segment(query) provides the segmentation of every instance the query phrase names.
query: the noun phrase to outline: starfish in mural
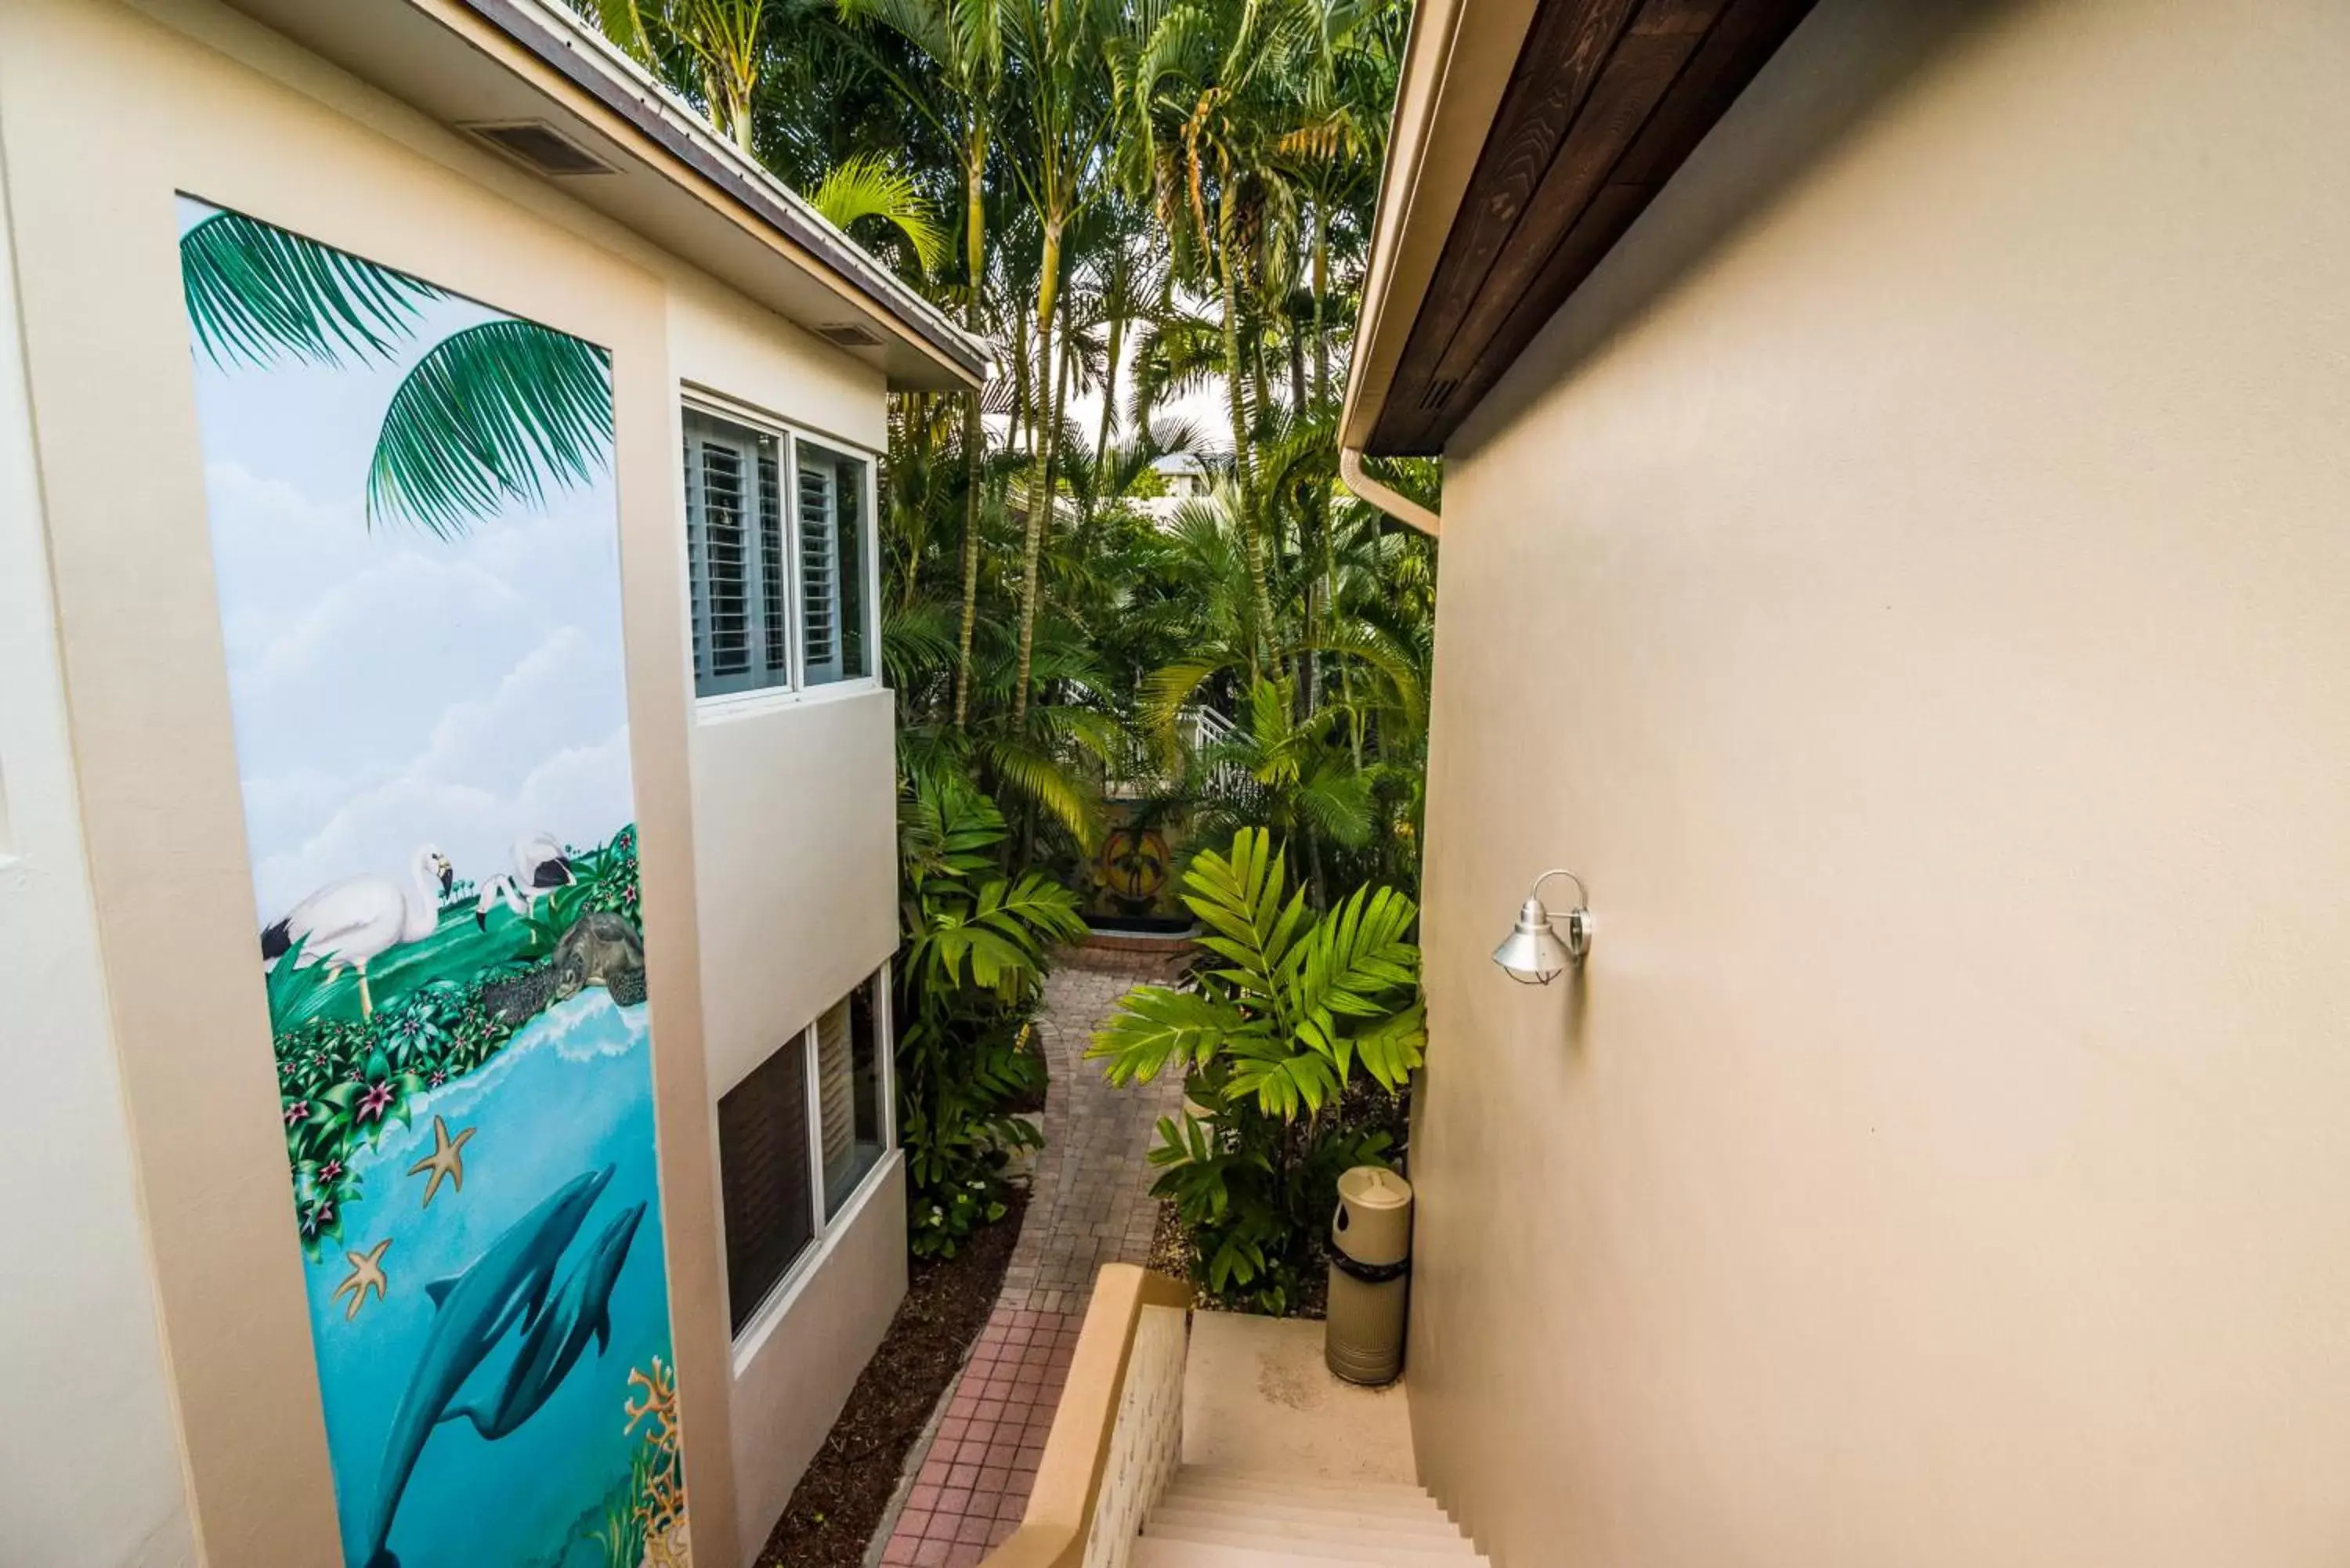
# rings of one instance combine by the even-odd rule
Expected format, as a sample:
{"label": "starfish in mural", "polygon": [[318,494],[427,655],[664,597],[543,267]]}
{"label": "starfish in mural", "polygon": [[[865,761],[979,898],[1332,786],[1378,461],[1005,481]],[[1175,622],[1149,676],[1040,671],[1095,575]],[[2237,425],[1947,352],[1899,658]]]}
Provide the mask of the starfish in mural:
{"label": "starfish in mural", "polygon": [[463,1147],[474,1135],[478,1128],[469,1127],[460,1130],[452,1139],[443,1117],[437,1115],[433,1118],[434,1151],[411,1168],[408,1173],[411,1176],[430,1172],[421,1206],[428,1206],[444,1178],[450,1180],[456,1190],[462,1192],[463,1179]]}
{"label": "starfish in mural", "polygon": [[352,1268],[352,1273],[334,1289],[333,1297],[339,1300],[347,1292],[351,1295],[345,1313],[347,1321],[355,1318],[369,1289],[373,1289],[379,1301],[383,1299],[388,1288],[388,1278],[382,1267],[382,1259],[392,1241],[388,1237],[368,1252],[347,1251],[346,1256]]}

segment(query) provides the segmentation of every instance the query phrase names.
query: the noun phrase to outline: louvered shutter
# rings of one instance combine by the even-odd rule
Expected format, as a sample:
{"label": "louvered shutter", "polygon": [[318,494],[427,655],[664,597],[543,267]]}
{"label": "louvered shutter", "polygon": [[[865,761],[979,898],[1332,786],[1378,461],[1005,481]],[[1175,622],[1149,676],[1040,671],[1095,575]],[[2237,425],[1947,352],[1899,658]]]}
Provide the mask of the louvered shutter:
{"label": "louvered shutter", "polygon": [[800,543],[803,677],[810,685],[837,680],[842,676],[839,629],[840,557],[836,477],[829,462],[802,462],[797,474],[797,498]]}
{"label": "louvered shutter", "polygon": [[854,1067],[849,1005],[845,1000],[824,1013],[816,1023],[816,1062],[822,1161],[828,1209],[837,1203],[842,1180],[851,1173],[857,1158],[853,1088]]}
{"label": "louvered shutter", "polygon": [[689,414],[685,421],[684,468],[694,673],[697,695],[712,695],[788,681],[785,541],[774,440],[701,414]]}

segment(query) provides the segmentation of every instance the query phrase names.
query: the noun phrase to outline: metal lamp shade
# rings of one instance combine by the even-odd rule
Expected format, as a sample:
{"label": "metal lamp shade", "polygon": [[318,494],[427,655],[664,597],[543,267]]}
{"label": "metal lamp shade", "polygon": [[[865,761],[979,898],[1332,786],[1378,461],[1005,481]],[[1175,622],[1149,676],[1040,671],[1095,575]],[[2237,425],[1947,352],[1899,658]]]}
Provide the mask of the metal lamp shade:
{"label": "metal lamp shade", "polygon": [[1541,900],[1530,898],[1523,906],[1513,931],[1493,951],[1493,961],[1515,980],[1527,984],[1548,984],[1575,962],[1575,956],[1554,929],[1548,910]]}

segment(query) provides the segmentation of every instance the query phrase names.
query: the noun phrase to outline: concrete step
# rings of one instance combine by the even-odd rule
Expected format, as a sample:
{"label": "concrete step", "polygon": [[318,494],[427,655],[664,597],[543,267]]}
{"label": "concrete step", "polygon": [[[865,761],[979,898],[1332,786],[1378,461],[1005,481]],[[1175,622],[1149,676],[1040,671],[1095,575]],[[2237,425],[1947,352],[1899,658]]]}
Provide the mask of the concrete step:
{"label": "concrete step", "polygon": [[[1392,1558],[1347,1557],[1274,1547],[1156,1537],[1146,1534],[1134,1542],[1129,1568],[1391,1568]],[[1457,1568],[1464,1560],[1457,1557],[1442,1560],[1448,1568]],[[1483,1558],[1465,1560],[1482,1565]]]}
{"label": "concrete step", "polygon": [[1399,1543],[1393,1536],[1373,1532],[1327,1532],[1305,1537],[1269,1533],[1245,1521],[1226,1526],[1162,1523],[1155,1513],[1145,1527],[1142,1539],[1226,1547],[1331,1562],[1375,1564],[1381,1568],[1463,1568],[1479,1561],[1471,1545],[1456,1536],[1449,1547],[1438,1542]]}
{"label": "concrete step", "polygon": [[1454,1524],[1430,1498],[1399,1500],[1381,1497],[1348,1497],[1339,1494],[1318,1495],[1282,1490],[1215,1486],[1178,1480],[1162,1498],[1162,1503],[1190,1508],[1271,1509],[1291,1515],[1321,1518],[1338,1523],[1359,1521],[1370,1524],[1432,1525],[1451,1533]]}
{"label": "concrete step", "polygon": [[1433,1499],[1420,1487],[1402,1482],[1352,1480],[1186,1465],[1178,1471],[1173,1486],[1227,1494],[1261,1496],[1312,1501],[1333,1501],[1357,1507],[1433,1508]]}
{"label": "concrete step", "polygon": [[1398,1543],[1432,1542],[1441,1550],[1461,1539],[1452,1522],[1430,1505],[1426,1511],[1410,1512],[1367,1511],[1334,1504],[1299,1504],[1284,1501],[1198,1494],[1178,1489],[1166,1495],[1150,1515],[1152,1521],[1171,1525],[1195,1524],[1209,1528],[1251,1528],[1286,1537],[1325,1535],[1333,1540],[1352,1540],[1359,1532],[1375,1540],[1392,1540]]}

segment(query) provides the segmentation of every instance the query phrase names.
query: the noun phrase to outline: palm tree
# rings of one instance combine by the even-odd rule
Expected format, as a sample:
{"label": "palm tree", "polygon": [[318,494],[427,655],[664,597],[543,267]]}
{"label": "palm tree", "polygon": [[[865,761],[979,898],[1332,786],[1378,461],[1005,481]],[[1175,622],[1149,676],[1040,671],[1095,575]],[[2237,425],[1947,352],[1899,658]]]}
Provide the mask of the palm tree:
{"label": "palm tree", "polygon": [[[932,76],[925,80],[887,66],[883,71],[909,105],[934,124],[956,154],[964,194],[966,325],[975,335],[983,329],[982,293],[987,273],[985,178],[997,116],[996,97],[1004,69],[1001,0],[839,0],[843,17],[880,24],[921,51],[931,64]],[[966,395],[962,440],[968,469],[953,722],[961,729],[968,721],[979,571],[979,553],[985,442],[979,392]]]}
{"label": "palm tree", "polygon": [[[365,484],[369,526],[400,520],[448,538],[504,504],[542,504],[549,486],[585,483],[608,461],[613,431],[609,361],[603,349],[534,322],[504,317],[461,329],[436,342],[403,376],[383,416]],[[183,291],[197,345],[215,363],[266,364],[282,355],[317,364],[393,360],[422,324],[421,306],[450,297],[437,286],[235,213],[222,212],[192,225],[181,241]]]}
{"label": "palm tree", "polygon": [[1102,7],[1096,0],[1005,0],[1005,36],[1018,68],[1014,76],[1022,89],[1021,143],[1011,162],[1015,179],[1042,234],[1042,254],[1035,300],[1037,400],[1044,413],[1029,490],[1020,604],[1021,649],[1013,701],[1015,725],[1026,711],[1042,542],[1051,522],[1069,362],[1067,344],[1056,345],[1055,326],[1064,277],[1064,244],[1071,225],[1100,195],[1118,119]]}
{"label": "palm tree", "polygon": [[754,102],[760,74],[767,0],[573,0],[607,36],[640,63],[659,72],[665,51],[672,51],[688,62],[711,122],[745,152],[752,151]]}
{"label": "palm tree", "polygon": [[1273,643],[1266,556],[1251,452],[1254,413],[1264,402],[1261,345],[1250,333],[1253,302],[1278,280],[1286,227],[1295,218],[1295,196],[1276,153],[1284,140],[1308,119],[1323,30],[1315,0],[1197,0],[1161,12],[1120,63],[1128,109],[1127,164],[1130,186],[1154,196],[1161,225],[1175,239],[1178,265],[1216,295],[1237,501],[1262,618],[1255,629],[1251,670],[1260,668]]}

